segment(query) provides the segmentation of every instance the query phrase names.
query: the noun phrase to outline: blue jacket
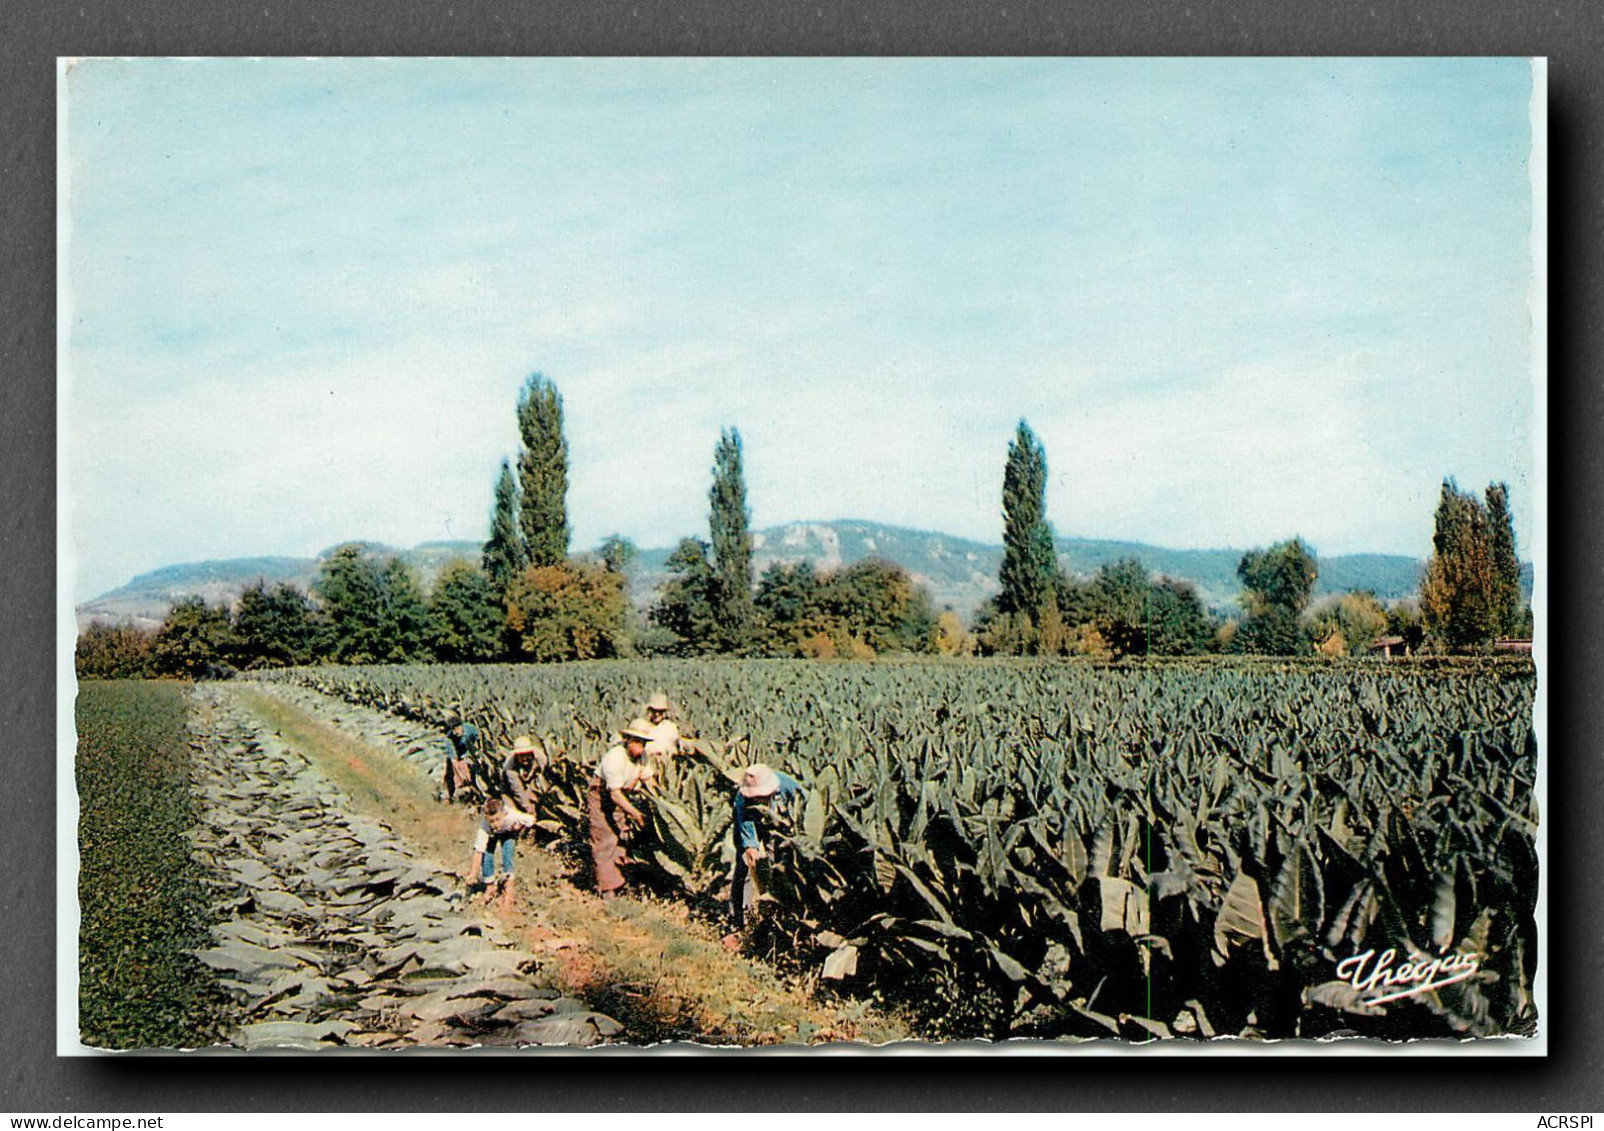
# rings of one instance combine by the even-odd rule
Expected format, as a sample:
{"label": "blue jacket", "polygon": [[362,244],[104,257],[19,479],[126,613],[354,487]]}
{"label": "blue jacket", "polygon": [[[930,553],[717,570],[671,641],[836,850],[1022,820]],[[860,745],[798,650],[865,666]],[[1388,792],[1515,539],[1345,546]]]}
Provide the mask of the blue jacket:
{"label": "blue jacket", "polygon": [[[760,846],[754,815],[748,811],[750,806],[754,808],[759,807],[744,796],[737,787],[733,799],[733,822],[736,830],[737,848],[738,853],[746,849]],[[788,809],[794,801],[800,800],[805,794],[800,784],[793,778],[783,772],[777,772],[780,787],[770,798],[762,799],[763,807],[772,806]]]}
{"label": "blue jacket", "polygon": [[473,757],[476,753],[480,735],[477,727],[470,723],[464,722],[461,727],[461,736],[457,735],[453,730],[447,733],[452,743],[455,757]]}

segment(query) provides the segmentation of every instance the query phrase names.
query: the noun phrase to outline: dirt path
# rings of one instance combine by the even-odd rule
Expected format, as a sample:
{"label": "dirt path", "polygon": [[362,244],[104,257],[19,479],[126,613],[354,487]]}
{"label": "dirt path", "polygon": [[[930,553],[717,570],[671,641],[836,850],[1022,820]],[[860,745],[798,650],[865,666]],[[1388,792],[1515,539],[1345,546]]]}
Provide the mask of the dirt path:
{"label": "dirt path", "polygon": [[186,834],[214,897],[211,945],[196,952],[235,1004],[228,1042],[242,1048],[407,1047],[423,1045],[585,1045],[622,1032],[621,1024],[561,992],[538,956],[520,947],[518,936],[465,903],[454,877],[353,803],[337,781],[281,734],[272,733],[230,690],[214,684],[194,692],[192,786],[201,807],[201,823]]}
{"label": "dirt path", "polygon": [[[511,913],[491,916],[491,923],[513,933],[520,948],[540,959],[543,973],[567,999],[576,999],[625,1025],[619,1039],[636,1043],[681,1040],[717,1045],[852,1041],[876,1044],[907,1038],[906,1030],[860,1003],[833,1004],[816,1001],[805,986],[788,983],[762,964],[724,951],[711,927],[693,920],[681,905],[628,896],[608,903],[574,887],[560,858],[535,846],[519,844],[517,901]],[[297,688],[262,684],[217,685],[216,693],[246,712],[268,733],[302,753],[339,788],[356,815],[384,822],[400,841],[460,875],[468,867],[473,818],[465,808],[443,805],[435,797],[444,745],[441,736],[394,717]],[[459,880],[452,891],[459,896],[466,888]]]}

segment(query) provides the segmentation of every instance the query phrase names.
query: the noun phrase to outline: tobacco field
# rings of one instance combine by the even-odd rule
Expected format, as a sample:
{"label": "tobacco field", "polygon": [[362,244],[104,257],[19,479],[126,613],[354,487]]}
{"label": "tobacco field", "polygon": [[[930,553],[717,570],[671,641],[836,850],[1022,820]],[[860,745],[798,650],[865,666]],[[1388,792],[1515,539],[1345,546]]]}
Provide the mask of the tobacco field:
{"label": "tobacco field", "polygon": [[[762,872],[767,894],[749,948],[839,994],[873,996],[905,1010],[930,1038],[1078,1037],[1155,1038],[1372,1036],[1393,1039],[1534,1033],[1537,753],[1531,726],[1536,677],[1529,659],[1397,662],[1202,661],[1098,666],[1029,661],[825,664],[802,661],[625,661],[557,666],[416,666],[302,669],[258,675],[436,726],[455,707],[501,749],[518,733],[535,733],[554,754],[537,818],[548,841],[583,855],[585,784],[598,758],[651,692],[667,691],[695,754],[677,759],[651,806],[652,826],[632,848],[641,881],[712,915],[727,896],[733,853],[729,824],[730,775],[759,760],[797,776],[808,793],[794,819],[781,822]],[[1475,954],[1474,978],[1374,1005],[1334,973],[1342,959],[1390,949],[1406,957]]]}

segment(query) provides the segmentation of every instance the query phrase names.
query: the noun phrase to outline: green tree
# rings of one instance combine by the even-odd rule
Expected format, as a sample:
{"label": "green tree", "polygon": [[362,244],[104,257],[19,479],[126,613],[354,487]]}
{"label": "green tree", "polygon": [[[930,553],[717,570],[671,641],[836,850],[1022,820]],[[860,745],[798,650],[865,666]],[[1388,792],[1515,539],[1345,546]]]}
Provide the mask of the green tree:
{"label": "green tree", "polygon": [[428,640],[435,657],[446,662],[485,662],[500,659],[506,615],[504,606],[490,580],[482,570],[465,561],[455,561],[446,565],[437,579],[428,601]]}
{"label": "green tree", "polygon": [[430,658],[428,608],[411,570],[400,557],[391,557],[380,573],[381,615],[381,634],[386,646],[381,655],[385,662],[405,662]]}
{"label": "green tree", "polygon": [[233,645],[232,629],[228,612],[220,606],[210,606],[200,597],[186,597],[174,603],[157,634],[151,648],[151,664],[156,673],[194,679],[227,676],[232,670],[225,661]]}
{"label": "green tree", "polygon": [[1021,612],[1001,612],[997,596],[983,602],[976,612],[974,638],[976,648],[982,655],[1021,655],[1037,652],[1039,643],[1039,633],[1030,616]]}
{"label": "green tree", "polygon": [[795,564],[773,563],[760,579],[754,602],[760,623],[764,649],[773,655],[795,655],[803,636],[825,631],[824,616],[820,601],[823,584],[811,561],[805,560]]}
{"label": "green tree", "polygon": [[1022,418],[1008,450],[1003,489],[1004,552],[999,574],[1000,591],[995,602],[999,613],[1022,615],[1037,625],[1055,594],[1058,570],[1052,530],[1045,517],[1047,473],[1045,450]]}
{"label": "green tree", "polygon": [[520,524],[529,565],[550,566],[566,563],[570,536],[566,504],[568,456],[563,429],[563,405],[555,385],[538,372],[529,377],[518,402],[518,419],[523,447],[519,460],[520,500]]}
{"label": "green tree", "polygon": [[603,564],[614,573],[625,575],[639,556],[639,550],[631,540],[615,533],[607,536],[603,541],[599,549],[598,554]]}
{"label": "green tree", "polygon": [[892,652],[927,652],[933,649],[936,624],[933,606],[926,589],[915,585],[906,570],[894,563],[871,557],[830,575],[822,587],[819,603],[837,631],[864,644],[876,654]]}
{"label": "green tree", "polygon": [[1243,587],[1241,601],[1246,614],[1233,639],[1233,650],[1261,654],[1284,655],[1301,654],[1309,650],[1301,619],[1318,577],[1318,563],[1313,553],[1298,537],[1263,550],[1248,551],[1239,562],[1237,573]]}
{"label": "green tree", "polygon": [[1219,628],[1218,621],[1206,610],[1193,584],[1180,579],[1162,578],[1154,585],[1151,607],[1151,648],[1154,655],[1194,655],[1209,651],[1213,647]]}
{"label": "green tree", "polygon": [[1323,646],[1337,638],[1343,651],[1351,655],[1365,655],[1371,644],[1389,632],[1389,617],[1386,609],[1373,593],[1365,590],[1324,597],[1312,606],[1308,613],[1307,634],[1313,642]]}
{"label": "green tree", "polygon": [[741,653],[752,649],[756,639],[756,614],[753,594],[752,541],[749,529],[750,515],[746,500],[741,437],[736,429],[722,432],[715,453],[713,473],[714,479],[710,492],[710,533],[714,579],[713,598],[720,651]]}
{"label": "green tree", "polygon": [[1101,567],[1083,597],[1075,602],[1080,614],[1069,623],[1093,628],[1102,644],[1111,655],[1193,655],[1209,650],[1218,629],[1190,583],[1166,578],[1154,579],[1137,559],[1127,558]]}
{"label": "green tree", "polygon": [[270,589],[261,580],[244,590],[234,611],[235,665],[242,668],[273,667],[305,664],[311,660],[314,639],[313,611],[305,593],[292,584],[282,583]]}
{"label": "green tree", "polygon": [[1512,518],[1508,503],[1508,487],[1504,482],[1489,484],[1485,494],[1492,579],[1492,602],[1500,636],[1523,636],[1530,630],[1523,600],[1520,563],[1517,551]]}
{"label": "green tree", "polygon": [[1487,509],[1474,495],[1460,491],[1452,478],[1444,480],[1435,519],[1432,557],[1427,561],[1420,589],[1421,611],[1430,634],[1450,648],[1472,648],[1495,640],[1503,626],[1506,609],[1500,593],[1500,581]]}
{"label": "green tree", "polygon": [[314,591],[321,604],[325,634],[318,651],[329,659],[339,663],[364,664],[383,662],[390,657],[391,645],[387,638],[386,583],[382,572],[360,542],[339,546],[321,565]]}
{"label": "green tree", "polygon": [[679,655],[707,654],[719,648],[720,638],[715,599],[716,580],[707,542],[687,537],[681,541],[665,563],[672,577],[660,588],[658,599],[649,616],[650,622],[671,635],[656,650]]}
{"label": "green tree", "polygon": [[1425,624],[1418,600],[1398,601],[1387,609],[1387,633],[1402,640],[1405,647],[1410,653],[1420,649],[1425,642],[1426,634]]}
{"label": "green tree", "polygon": [[1137,559],[1128,558],[1100,567],[1091,585],[1092,623],[1114,655],[1145,655],[1151,652],[1153,585],[1145,567]]}
{"label": "green tree", "polygon": [[126,679],[139,678],[149,674],[154,633],[126,625],[110,625],[97,621],[89,624],[78,636],[75,647],[75,670],[78,678]]}
{"label": "green tree", "polygon": [[495,490],[490,536],[483,548],[481,565],[492,589],[498,596],[504,594],[512,579],[528,565],[528,552],[520,522],[521,499],[517,480],[508,461],[503,460]]}
{"label": "green tree", "polygon": [[626,649],[626,601],[621,576],[600,564],[564,562],[558,565],[529,567],[515,579],[507,595],[507,626],[521,656],[543,662],[610,658]]}

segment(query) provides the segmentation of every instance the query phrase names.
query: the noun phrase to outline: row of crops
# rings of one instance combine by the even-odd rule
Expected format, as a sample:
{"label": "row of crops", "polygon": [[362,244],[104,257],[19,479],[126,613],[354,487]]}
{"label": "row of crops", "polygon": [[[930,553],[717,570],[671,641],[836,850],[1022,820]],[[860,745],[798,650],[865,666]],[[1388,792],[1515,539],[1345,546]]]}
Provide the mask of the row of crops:
{"label": "row of crops", "polygon": [[[1230,663],[1091,666],[1030,662],[827,665],[788,661],[620,662],[543,667],[474,666],[308,669],[268,675],[428,722],[457,706],[500,746],[527,730],[558,752],[538,818],[550,835],[576,843],[583,834],[583,790],[594,762],[651,691],[667,690],[701,754],[678,765],[655,804],[651,838],[634,848],[671,890],[694,904],[711,906],[729,890],[729,769],[760,759],[791,772],[808,788],[802,811],[776,835],[768,878],[774,909],[761,920],[765,952],[826,973],[850,992],[875,992],[902,1002],[935,1036],[1304,1037],[1351,1033],[1398,1038],[1525,1033],[1535,1030],[1536,752],[1530,729],[1536,676],[1528,660],[1428,664]],[[1475,977],[1374,1005],[1335,973],[1344,958],[1391,949],[1406,957],[1475,954]]]}
{"label": "row of crops", "polygon": [[81,811],[79,827],[79,1012],[81,1039],[89,1046],[112,1049],[200,1047],[217,1040],[225,996],[192,952],[208,943],[209,897],[189,859],[188,833],[198,821],[197,803],[186,788],[191,756],[183,684],[137,681],[86,681],[79,686],[75,715],[78,744],[74,778]]}

